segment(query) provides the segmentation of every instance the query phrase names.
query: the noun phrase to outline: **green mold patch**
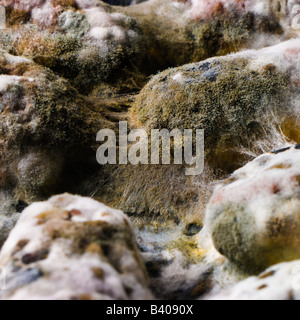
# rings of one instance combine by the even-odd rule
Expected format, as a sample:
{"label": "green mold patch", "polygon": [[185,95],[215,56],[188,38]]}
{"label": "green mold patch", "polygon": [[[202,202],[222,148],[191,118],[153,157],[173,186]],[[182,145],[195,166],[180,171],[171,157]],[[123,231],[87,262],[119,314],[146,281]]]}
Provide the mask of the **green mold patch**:
{"label": "green mold patch", "polygon": [[195,241],[194,241],[190,239],[180,238],[176,241],[174,241],[170,243],[167,247],[167,249],[171,251],[173,250],[177,250],[182,254],[186,261],[187,265],[194,264],[196,264],[202,261],[205,257],[206,251],[200,248],[199,249],[199,244]]}
{"label": "green mold patch", "polygon": [[281,107],[288,100],[291,92],[291,85],[288,76],[278,71],[269,70],[261,73],[248,69],[249,60],[238,58],[232,60],[224,58],[185,66],[174,69],[168,70],[152,78],[136,99],[132,112],[138,116],[141,125],[149,129],[167,128],[168,130],[179,129],[205,129],[205,159],[212,167],[230,173],[251,159],[240,151],[244,147],[258,154],[260,146],[255,142],[263,139],[268,140],[268,131],[270,137],[272,131],[280,122],[283,115],[288,114],[290,110]]}

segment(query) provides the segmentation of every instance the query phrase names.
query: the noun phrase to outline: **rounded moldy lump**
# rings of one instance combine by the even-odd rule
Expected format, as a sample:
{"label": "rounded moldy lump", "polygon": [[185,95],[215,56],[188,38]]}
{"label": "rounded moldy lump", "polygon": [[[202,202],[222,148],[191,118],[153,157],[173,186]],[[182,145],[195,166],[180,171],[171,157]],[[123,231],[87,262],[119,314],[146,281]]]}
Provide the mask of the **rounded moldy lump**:
{"label": "rounded moldy lump", "polygon": [[[50,1],[26,4],[22,2],[7,1],[3,4],[6,9],[8,28],[4,29],[0,41],[3,47],[17,55],[27,56],[39,64],[51,69],[56,73],[68,79],[83,93],[90,93],[94,87],[109,82],[115,82],[119,76],[115,73],[123,69],[127,69],[129,87],[132,75],[139,83],[139,73],[129,70],[131,63],[134,71],[135,60],[143,57],[140,34],[135,19],[115,11],[100,1]],[[24,21],[15,20],[11,17],[21,11],[26,13],[29,18]],[[134,87],[133,91],[138,90]]]}
{"label": "rounded moldy lump", "polygon": [[147,278],[144,265],[138,252],[133,233],[128,218],[120,211],[111,209],[91,199],[64,194],[52,198],[45,202],[36,203],[27,208],[22,214],[16,226],[1,250],[0,265],[6,269],[6,290],[1,292],[1,299],[8,300],[33,300],[37,299],[54,300],[104,300],[108,299],[127,300],[151,299],[152,297],[147,287]]}
{"label": "rounded moldy lump", "polygon": [[296,259],[295,261],[276,265],[266,270],[257,277],[251,277],[238,283],[230,288],[223,290],[218,294],[205,297],[208,300],[277,300],[275,301],[284,300],[300,300],[299,289],[299,279],[300,261]]}
{"label": "rounded moldy lump", "polygon": [[[114,126],[101,114],[103,109],[87,100],[65,81],[48,69],[42,68],[26,58],[13,56],[2,50],[0,54],[0,88],[1,106],[0,143],[1,147],[0,164],[0,199],[12,205],[3,205],[1,215],[5,221],[15,221],[19,211],[17,204],[20,201],[28,203],[48,198],[51,194],[58,193],[61,189],[70,190],[97,167],[94,155],[96,149],[95,134],[102,127],[108,128]],[[6,224],[1,230],[1,244],[9,231]]]}
{"label": "rounded moldy lump", "polygon": [[168,1],[153,0],[141,4],[141,5],[124,8],[124,11],[130,15],[135,17],[138,22],[144,36],[148,41],[148,52],[146,56],[146,66],[152,67],[151,73],[155,72],[154,66],[158,71],[192,62],[204,60],[213,56],[219,56],[238,51],[247,48],[261,47],[273,44],[283,39],[289,38],[291,36],[285,33],[285,28],[281,23],[281,19],[274,16],[270,11],[265,15],[258,14],[249,7],[245,7],[241,8],[238,2],[232,1],[233,5],[226,7],[222,5],[222,1],[206,1],[203,6],[207,12],[205,15],[198,11],[197,1]]}
{"label": "rounded moldy lump", "polygon": [[234,173],[229,179],[216,188],[207,209],[206,224],[210,229],[215,247],[242,271],[256,274],[271,266],[281,262],[286,262],[299,259],[300,255],[299,246],[300,239],[299,224],[299,194],[300,190],[299,181],[300,168],[299,163],[300,152],[298,146],[283,149],[276,152],[263,155],[259,157]]}
{"label": "rounded moldy lump", "polygon": [[141,125],[149,129],[166,128],[170,131],[174,129],[205,129],[205,136],[206,164],[216,169],[220,169],[229,173],[251,159],[256,154],[260,154],[262,150],[269,150],[281,145],[287,138],[294,142],[300,138],[297,133],[299,129],[297,121],[292,122],[297,116],[299,112],[298,61],[299,40],[295,39],[275,46],[259,50],[251,50],[218,58],[214,58],[201,62],[167,70],[153,77],[137,97],[132,112],[137,115]]}

